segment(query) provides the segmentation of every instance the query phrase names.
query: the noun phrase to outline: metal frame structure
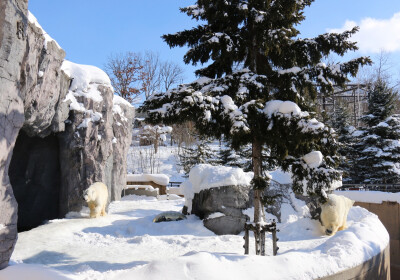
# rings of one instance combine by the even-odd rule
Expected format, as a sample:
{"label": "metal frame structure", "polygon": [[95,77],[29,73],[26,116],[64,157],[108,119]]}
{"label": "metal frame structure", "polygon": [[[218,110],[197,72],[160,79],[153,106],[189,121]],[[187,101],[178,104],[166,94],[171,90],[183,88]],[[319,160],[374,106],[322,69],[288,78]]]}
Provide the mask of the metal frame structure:
{"label": "metal frame structure", "polygon": [[352,124],[355,128],[359,126],[359,118],[367,111],[368,107],[368,92],[370,88],[370,84],[350,84],[350,83],[346,85],[345,89],[336,87],[333,93],[329,95],[325,95],[321,93],[318,94],[317,99],[317,105],[319,113],[323,112],[330,113],[334,112],[337,105],[341,104],[349,109],[352,113]]}

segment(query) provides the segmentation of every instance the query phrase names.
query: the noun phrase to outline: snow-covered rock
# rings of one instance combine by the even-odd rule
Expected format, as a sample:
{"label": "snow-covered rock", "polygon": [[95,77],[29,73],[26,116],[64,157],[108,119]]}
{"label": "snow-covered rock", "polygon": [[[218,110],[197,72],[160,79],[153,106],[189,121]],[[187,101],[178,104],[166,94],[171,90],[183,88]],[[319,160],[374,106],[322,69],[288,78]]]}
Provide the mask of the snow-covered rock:
{"label": "snow-covered rock", "polygon": [[27,14],[27,1],[19,0],[3,0],[0,6],[0,66],[0,125],[1,129],[0,148],[0,224],[4,225],[0,230],[0,270],[7,266],[17,238],[17,203],[14,197],[8,174],[8,165],[11,160],[12,150],[20,129],[24,122],[24,104],[21,93],[22,89],[21,78],[21,74],[25,75],[25,64],[21,64],[26,54],[26,36],[25,32],[27,19],[25,15]]}
{"label": "snow-covered rock", "polygon": [[203,190],[225,186],[248,186],[253,177],[253,173],[251,172],[245,173],[242,169],[238,168],[221,166],[213,166],[209,164],[200,164],[191,169],[188,180],[183,183],[181,187],[186,200],[185,204],[188,208],[188,212],[191,212],[191,201],[196,193],[199,193]]}
{"label": "snow-covered rock", "polygon": [[249,196],[250,190],[250,182],[253,176],[253,172],[245,173],[242,169],[222,166],[212,166],[208,164],[201,164],[193,167],[189,174],[189,179],[182,184],[183,192],[185,196],[185,204],[184,213],[190,213],[198,216],[203,219],[204,226],[217,234],[237,234],[243,231],[245,222],[248,221],[248,217],[241,211],[247,209],[252,201]]}
{"label": "snow-covered rock", "polygon": [[[34,16],[27,11],[27,0],[4,0],[0,6],[0,45],[0,125],[3,134],[0,140],[0,213],[0,224],[5,225],[0,230],[0,269],[6,266],[17,236],[17,205],[13,195],[20,201],[19,222],[28,221],[39,213],[51,213],[45,220],[62,216],[72,210],[78,210],[84,205],[81,196],[82,191],[95,181],[102,181],[108,185],[111,199],[118,199],[125,184],[126,164],[126,156],[131,140],[131,130],[134,108],[117,101],[124,116],[121,120],[120,114],[113,114],[113,90],[106,74],[98,68],[64,61],[65,52],[42,28]],[[27,177],[20,181],[20,173]],[[47,197],[52,197],[53,202],[46,201]],[[114,126],[115,121],[124,125]],[[13,182],[12,188],[9,180]]]}

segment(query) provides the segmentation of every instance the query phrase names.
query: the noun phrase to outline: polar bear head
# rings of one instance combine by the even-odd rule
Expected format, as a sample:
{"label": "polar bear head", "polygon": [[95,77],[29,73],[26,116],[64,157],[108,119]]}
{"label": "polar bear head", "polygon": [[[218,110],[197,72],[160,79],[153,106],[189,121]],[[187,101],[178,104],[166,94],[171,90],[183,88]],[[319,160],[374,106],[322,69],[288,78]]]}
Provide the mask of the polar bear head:
{"label": "polar bear head", "polygon": [[83,196],[86,202],[93,201],[96,199],[96,192],[93,188],[89,188],[84,191]]}
{"label": "polar bear head", "polygon": [[325,229],[325,234],[328,235],[332,235],[336,233],[341,225],[340,220],[337,213],[335,209],[331,207],[325,207],[324,211],[321,212],[321,222]]}
{"label": "polar bear head", "polygon": [[325,234],[329,235],[333,235],[339,230],[343,230],[347,228],[346,222],[348,213],[350,209],[353,205],[354,201],[340,195],[330,194],[328,197],[327,202],[321,205],[321,222],[325,229]]}

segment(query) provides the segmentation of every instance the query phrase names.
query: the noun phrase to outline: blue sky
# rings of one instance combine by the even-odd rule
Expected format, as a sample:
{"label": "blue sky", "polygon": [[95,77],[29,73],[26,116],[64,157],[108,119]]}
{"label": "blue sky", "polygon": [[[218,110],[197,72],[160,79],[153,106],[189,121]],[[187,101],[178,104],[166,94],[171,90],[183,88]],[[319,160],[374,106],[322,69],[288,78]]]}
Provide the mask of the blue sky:
{"label": "blue sky", "polygon": [[[187,16],[179,12],[179,8],[193,4],[194,0],[63,0],[29,0],[29,9],[49,35],[55,39],[67,53],[66,59],[77,63],[94,65],[102,68],[110,54],[128,51],[141,52],[148,50],[159,52],[162,58],[180,63],[185,69],[186,83],[194,79],[193,71],[197,68],[192,66],[184,66],[182,59],[186,50],[182,48],[171,49],[159,37],[164,34],[177,32],[197,24]],[[349,54],[349,57],[364,55],[370,55],[373,59],[381,49],[388,51],[391,55],[393,62],[399,64],[399,67],[394,67],[396,71],[400,72],[400,0],[316,0],[305,12],[307,18],[299,27],[302,33],[301,37],[312,37],[330,30],[342,30],[356,24],[362,27],[355,39],[359,42],[360,52],[356,54]]]}

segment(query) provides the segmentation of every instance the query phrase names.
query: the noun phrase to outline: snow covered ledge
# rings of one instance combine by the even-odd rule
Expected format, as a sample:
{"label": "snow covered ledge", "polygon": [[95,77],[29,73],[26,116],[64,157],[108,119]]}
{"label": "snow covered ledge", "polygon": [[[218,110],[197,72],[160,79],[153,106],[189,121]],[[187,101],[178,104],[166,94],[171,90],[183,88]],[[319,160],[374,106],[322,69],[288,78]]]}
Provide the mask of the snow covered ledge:
{"label": "snow covered ledge", "polygon": [[320,278],[318,279],[329,280],[366,279],[387,280],[391,280],[390,265],[390,253],[389,242],[387,247],[383,250],[377,255],[357,266],[349,269],[344,270],[338,273],[328,276]]}

